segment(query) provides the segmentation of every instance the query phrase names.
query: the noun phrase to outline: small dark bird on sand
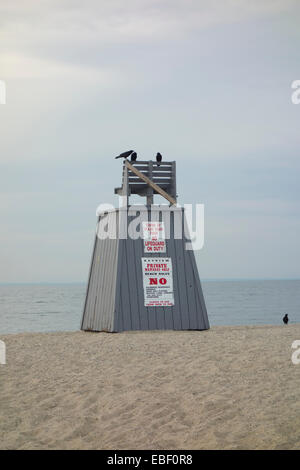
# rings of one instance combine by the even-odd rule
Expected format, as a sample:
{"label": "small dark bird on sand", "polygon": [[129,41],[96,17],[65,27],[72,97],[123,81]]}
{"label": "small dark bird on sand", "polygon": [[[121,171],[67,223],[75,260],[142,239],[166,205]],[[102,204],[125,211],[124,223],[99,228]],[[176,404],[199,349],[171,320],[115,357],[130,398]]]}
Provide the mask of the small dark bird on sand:
{"label": "small dark bird on sand", "polygon": [[283,320],[284,324],[286,324],[287,325],[289,320],[288,315],[289,314],[285,314],[285,317],[284,315]]}
{"label": "small dark bird on sand", "polygon": [[131,155],[131,162],[133,162],[137,160],[137,153],[135,152],[134,151]]}
{"label": "small dark bird on sand", "polygon": [[162,155],[158,152],[156,156],[157,166],[160,166],[160,162],[162,161]]}
{"label": "small dark bird on sand", "polygon": [[134,151],[135,150],[129,150],[131,151],[127,151],[120,154],[119,156],[115,157],[116,159],[120,158],[124,158],[125,159],[129,157]]}

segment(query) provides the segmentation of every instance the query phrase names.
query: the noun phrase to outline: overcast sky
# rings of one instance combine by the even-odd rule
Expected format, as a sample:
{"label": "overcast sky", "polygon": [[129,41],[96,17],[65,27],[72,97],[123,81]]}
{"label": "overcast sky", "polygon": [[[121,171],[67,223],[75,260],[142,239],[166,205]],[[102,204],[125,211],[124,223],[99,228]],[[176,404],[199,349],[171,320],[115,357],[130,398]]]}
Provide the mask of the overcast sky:
{"label": "overcast sky", "polygon": [[291,104],[291,83],[300,77],[300,3],[296,0],[91,0],[84,1],[48,0],[0,0],[0,79],[6,81],[7,103],[0,106],[0,282],[59,282],[86,281],[88,272],[96,220],[96,207],[102,202],[119,203],[113,193],[121,178],[121,162],[112,158],[122,151],[134,148],[141,159],[151,159],[159,150],[165,159],[177,161],[177,184],[180,203],[205,203],[205,246],[197,255],[201,278],[300,278],[300,202],[299,183],[300,105]]}

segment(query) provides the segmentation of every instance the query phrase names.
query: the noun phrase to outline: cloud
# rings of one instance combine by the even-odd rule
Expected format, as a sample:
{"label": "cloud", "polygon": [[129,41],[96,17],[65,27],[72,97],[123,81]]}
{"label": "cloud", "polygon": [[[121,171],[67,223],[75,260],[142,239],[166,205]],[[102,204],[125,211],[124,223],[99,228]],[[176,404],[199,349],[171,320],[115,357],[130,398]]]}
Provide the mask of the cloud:
{"label": "cloud", "polygon": [[283,13],[298,4],[296,0],[254,0],[250,2],[246,0],[166,0],[162,2],[158,0],[110,0],[102,1],[90,0],[85,2],[73,1],[50,0],[37,3],[31,0],[18,0],[13,3],[9,0],[2,0],[0,9],[1,39],[1,49],[30,48],[31,51],[50,46],[50,41],[55,48],[59,44],[64,48],[75,47],[83,42],[88,46],[96,42],[99,47],[109,43],[131,42],[145,40],[149,40],[153,43],[162,39],[168,40],[185,35],[190,31],[208,28],[216,25],[232,23]]}
{"label": "cloud", "polygon": [[[87,266],[97,204],[114,201],[113,188],[120,184],[121,166],[112,156],[128,148],[135,148],[141,158],[149,159],[159,150],[167,160],[177,160],[179,202],[205,202],[208,235],[204,253],[204,277],[246,275],[250,262],[253,275],[263,276],[273,263],[272,240],[260,236],[265,230],[277,232],[276,247],[280,246],[281,223],[289,218],[289,228],[282,236],[292,251],[297,249],[298,225],[291,222],[298,218],[299,133],[298,128],[300,106],[291,105],[291,82],[298,78],[299,64],[296,43],[299,3],[292,0],[206,0],[112,0],[102,1],[2,0],[0,6],[0,78],[7,81],[7,104],[0,107],[1,134],[0,145],[1,185],[0,214],[4,229],[2,235],[5,261],[0,270],[0,277],[4,282],[10,269],[10,280],[48,280],[62,272],[65,280],[84,279]],[[300,263],[291,255],[285,263],[284,273],[296,272]],[[81,261],[74,271],[69,267],[78,255]],[[243,258],[234,251],[242,239]],[[253,253],[263,260],[257,268]],[[270,247],[268,257],[263,259],[264,247]],[[69,237],[77,239],[70,249]],[[48,253],[47,246],[52,246],[52,253]],[[280,277],[280,262],[276,268]]]}
{"label": "cloud", "polygon": [[[1,24],[10,31],[15,24],[21,32],[22,25],[33,26],[33,32],[40,30],[51,31],[70,31],[93,32],[102,28],[105,35],[109,28],[114,32],[127,33],[135,30],[137,34],[149,33],[151,22],[152,26],[151,32],[157,31],[158,26],[169,25],[170,29],[179,24],[185,24],[189,23],[189,27],[201,27],[220,22],[237,21],[247,18],[280,13],[297,4],[297,0],[254,0],[250,2],[246,0],[198,0],[153,0],[129,0],[125,3],[121,0],[87,0],[87,2],[62,0],[48,0],[38,3],[34,0],[17,0],[12,3],[8,0],[1,0]],[[144,28],[145,24],[150,26]]]}

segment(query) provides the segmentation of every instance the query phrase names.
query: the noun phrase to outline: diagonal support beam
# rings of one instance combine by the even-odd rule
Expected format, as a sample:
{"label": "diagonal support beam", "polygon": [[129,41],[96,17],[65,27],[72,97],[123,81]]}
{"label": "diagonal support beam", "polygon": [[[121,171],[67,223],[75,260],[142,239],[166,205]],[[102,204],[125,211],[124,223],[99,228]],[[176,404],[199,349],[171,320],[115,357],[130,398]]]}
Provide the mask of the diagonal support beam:
{"label": "diagonal support beam", "polygon": [[168,193],[161,188],[151,180],[138,170],[132,165],[130,164],[128,160],[125,160],[125,164],[128,169],[129,169],[137,176],[145,182],[164,198],[168,200],[171,204],[172,205],[176,205],[176,200],[171,197]]}

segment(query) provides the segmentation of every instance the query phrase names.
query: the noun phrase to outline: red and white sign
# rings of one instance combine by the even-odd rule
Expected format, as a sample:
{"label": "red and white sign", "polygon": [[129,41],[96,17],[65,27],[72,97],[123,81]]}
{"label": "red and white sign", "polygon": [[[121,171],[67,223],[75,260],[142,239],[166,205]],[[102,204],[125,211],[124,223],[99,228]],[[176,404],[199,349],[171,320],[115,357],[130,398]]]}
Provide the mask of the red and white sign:
{"label": "red and white sign", "polygon": [[174,306],[173,280],[172,267],[172,262],[171,258],[142,258],[143,281],[144,293],[144,305],[147,307],[159,307]]}
{"label": "red and white sign", "polygon": [[164,222],[143,222],[142,227],[143,227],[144,249],[145,253],[152,253],[159,252],[161,253],[166,251]]}

